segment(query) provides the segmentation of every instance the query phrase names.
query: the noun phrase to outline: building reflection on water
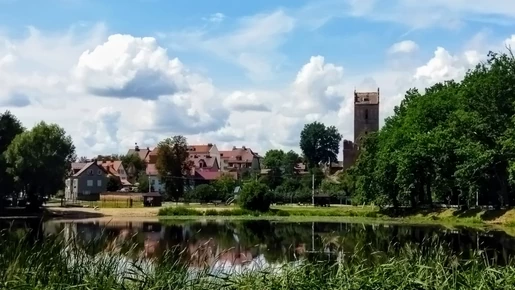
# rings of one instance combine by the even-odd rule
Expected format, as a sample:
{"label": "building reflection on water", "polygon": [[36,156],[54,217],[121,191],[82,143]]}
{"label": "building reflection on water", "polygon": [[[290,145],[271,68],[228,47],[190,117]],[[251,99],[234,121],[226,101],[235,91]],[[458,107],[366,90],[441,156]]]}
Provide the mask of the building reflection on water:
{"label": "building reflection on water", "polygon": [[[349,223],[294,223],[263,221],[243,221],[219,222],[215,221],[170,223],[126,221],[62,223],[51,221],[42,226],[45,233],[61,234],[68,238],[74,238],[89,251],[94,253],[109,252],[120,252],[132,259],[145,259],[154,263],[159,261],[166,252],[175,251],[181,254],[181,259],[191,267],[199,269],[208,267],[223,268],[243,268],[266,267],[294,261],[315,260],[333,261],[339,259],[343,253],[351,253],[359,248],[370,253],[381,251],[385,252],[398,249],[409,243],[420,243],[429,239],[435,239],[446,247],[447,251],[466,257],[473,251],[479,250],[486,251],[490,259],[495,259],[500,263],[506,263],[515,253],[515,238],[501,231],[482,232],[469,229],[457,229],[449,230],[441,227],[386,225],[376,225]],[[92,244],[98,245],[95,249],[87,248]]]}

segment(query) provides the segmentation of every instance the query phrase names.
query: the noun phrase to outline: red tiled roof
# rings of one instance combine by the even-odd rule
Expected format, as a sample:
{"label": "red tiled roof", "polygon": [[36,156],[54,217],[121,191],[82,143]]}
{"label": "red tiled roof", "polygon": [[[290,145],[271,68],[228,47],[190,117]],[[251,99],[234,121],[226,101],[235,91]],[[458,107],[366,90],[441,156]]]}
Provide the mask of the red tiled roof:
{"label": "red tiled roof", "polygon": [[137,152],[136,149],[129,149],[127,155],[137,154],[142,160],[145,160],[151,151],[150,149],[139,149]]}
{"label": "red tiled roof", "polygon": [[202,179],[211,181],[219,178],[223,175],[226,174],[231,176],[236,179],[237,179],[237,173],[235,172],[223,172],[219,171],[199,170],[195,170],[195,174],[201,177]]}
{"label": "red tiled roof", "polygon": [[239,163],[242,162],[240,163],[246,162],[244,163],[251,162],[255,157],[259,157],[249,148],[243,147],[242,148],[238,148],[234,147],[232,150],[224,151],[220,151],[221,159],[226,160],[229,162]]}
{"label": "red tiled roof", "polygon": [[188,145],[188,150],[192,153],[202,154],[206,154],[210,152],[210,151],[213,146],[213,144],[209,143],[210,144],[198,145]]}

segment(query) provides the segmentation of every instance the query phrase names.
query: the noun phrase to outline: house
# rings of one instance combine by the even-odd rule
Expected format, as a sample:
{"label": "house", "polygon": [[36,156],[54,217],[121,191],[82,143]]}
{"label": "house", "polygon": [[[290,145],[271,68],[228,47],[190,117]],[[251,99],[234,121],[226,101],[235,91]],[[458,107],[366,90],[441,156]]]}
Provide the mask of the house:
{"label": "house", "polygon": [[134,155],[134,154],[139,156],[141,160],[148,160],[148,156],[152,150],[148,147],[145,149],[140,149],[136,142],[134,149],[129,149],[127,155]]}
{"label": "house", "polygon": [[132,185],[128,180],[128,176],[126,171],[121,161],[117,160],[113,161],[108,160],[105,160],[101,161],[97,161],[97,164],[103,167],[104,169],[108,174],[108,176],[113,176],[118,177],[123,187],[127,187]]}
{"label": "house", "polygon": [[[65,197],[67,201],[86,200],[99,200],[100,194],[106,191],[107,183],[107,173],[102,166],[98,165],[96,161],[85,163],[85,164],[65,181]],[[72,171],[80,166],[79,164],[72,164]]]}
{"label": "house", "polygon": [[253,171],[256,172],[260,172],[261,168],[261,158],[258,154],[254,152],[249,148],[242,146],[241,148],[233,147],[232,150],[224,151],[220,151],[220,155],[222,167],[226,171],[235,171],[241,174],[241,173]]}
{"label": "house", "polygon": [[220,163],[221,158],[220,153],[216,146],[216,145],[209,143],[206,145],[189,145],[188,147],[189,155],[189,159],[192,163],[194,168],[201,168],[204,170],[218,171],[222,169]]}
{"label": "house", "polygon": [[164,182],[161,182],[155,163],[153,164],[147,164],[146,171],[146,176],[147,174],[149,180],[150,192],[164,192]]}

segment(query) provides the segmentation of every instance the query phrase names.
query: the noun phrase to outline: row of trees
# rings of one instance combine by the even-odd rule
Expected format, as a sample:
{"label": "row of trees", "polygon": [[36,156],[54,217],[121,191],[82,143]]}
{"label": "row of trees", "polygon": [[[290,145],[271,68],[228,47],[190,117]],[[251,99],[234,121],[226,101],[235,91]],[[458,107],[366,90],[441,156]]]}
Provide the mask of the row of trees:
{"label": "row of trees", "polygon": [[436,202],[471,206],[477,204],[481,205],[510,206],[515,204],[515,59],[510,50],[508,53],[489,53],[488,60],[467,73],[462,82],[448,81],[434,85],[421,92],[416,89],[409,90],[400,105],[395,108],[394,115],[386,119],[384,127],[377,133],[368,135],[356,165],[350,172],[355,185],[354,197],[357,202],[373,202],[380,205],[407,206],[415,207],[431,205]]}

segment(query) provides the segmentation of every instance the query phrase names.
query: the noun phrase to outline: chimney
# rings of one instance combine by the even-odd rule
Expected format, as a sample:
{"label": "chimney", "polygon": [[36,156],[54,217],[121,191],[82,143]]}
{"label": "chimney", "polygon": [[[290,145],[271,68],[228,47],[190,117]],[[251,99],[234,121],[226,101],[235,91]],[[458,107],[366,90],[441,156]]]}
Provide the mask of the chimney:
{"label": "chimney", "polygon": [[214,145],[211,143],[206,144],[209,146],[207,147],[212,147]]}
{"label": "chimney", "polygon": [[139,148],[138,144],[136,142],[135,144],[135,151],[138,151],[136,152],[140,151]]}
{"label": "chimney", "polygon": [[242,146],[242,149],[245,150],[246,150],[246,146]]}
{"label": "chimney", "polygon": [[233,146],[232,150],[236,150],[236,146]]}

